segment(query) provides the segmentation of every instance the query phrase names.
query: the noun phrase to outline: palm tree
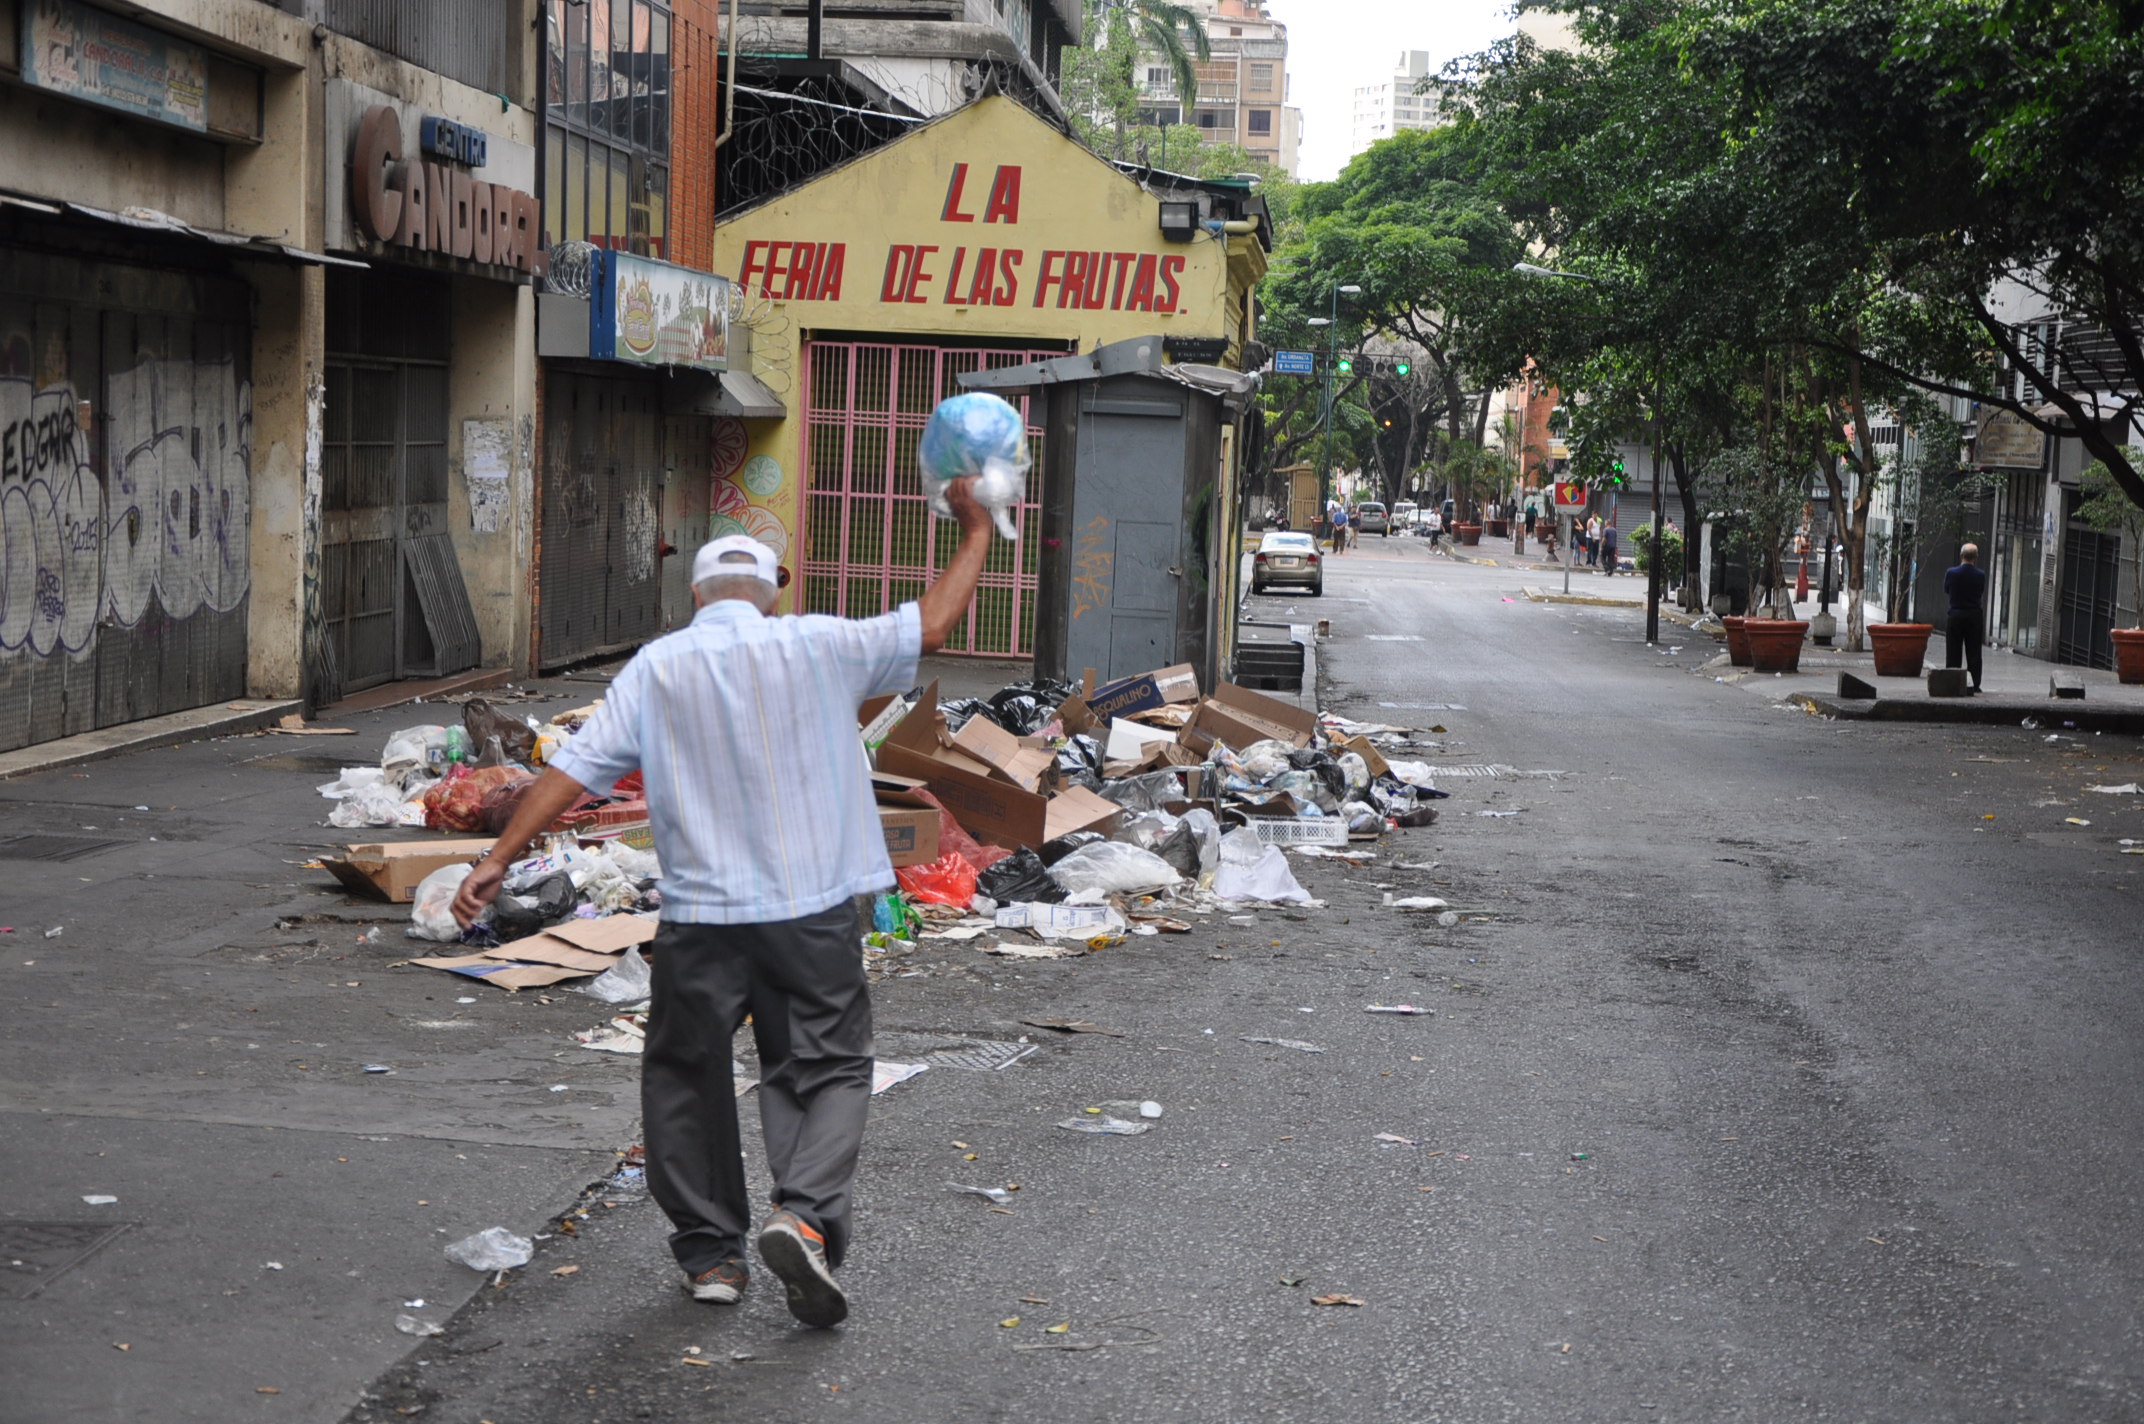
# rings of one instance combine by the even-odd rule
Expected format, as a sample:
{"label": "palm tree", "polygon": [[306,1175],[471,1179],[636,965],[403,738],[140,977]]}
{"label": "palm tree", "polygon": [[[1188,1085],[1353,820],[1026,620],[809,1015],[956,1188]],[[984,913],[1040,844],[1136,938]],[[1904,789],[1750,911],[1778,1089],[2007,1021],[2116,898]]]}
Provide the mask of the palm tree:
{"label": "palm tree", "polygon": [[[1136,89],[1133,70],[1140,53],[1158,53],[1167,64],[1187,123],[1197,103],[1198,81],[1193,55],[1202,62],[1212,57],[1202,15],[1188,6],[1165,0],[1095,0],[1094,10],[1106,18],[1098,32],[1099,48],[1121,52],[1123,73],[1115,77],[1128,88]],[[1120,111],[1117,117],[1120,147],[1126,116]]]}

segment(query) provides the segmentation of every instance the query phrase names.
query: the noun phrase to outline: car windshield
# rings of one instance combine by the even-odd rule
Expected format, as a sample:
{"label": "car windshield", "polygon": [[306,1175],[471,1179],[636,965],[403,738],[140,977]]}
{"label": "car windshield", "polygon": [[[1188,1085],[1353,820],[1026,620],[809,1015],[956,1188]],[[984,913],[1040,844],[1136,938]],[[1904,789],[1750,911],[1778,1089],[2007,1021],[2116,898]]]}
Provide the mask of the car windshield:
{"label": "car windshield", "polygon": [[1266,535],[1262,547],[1268,550],[1295,552],[1307,552],[1315,547],[1313,539],[1309,534],[1292,532],[1277,532]]}

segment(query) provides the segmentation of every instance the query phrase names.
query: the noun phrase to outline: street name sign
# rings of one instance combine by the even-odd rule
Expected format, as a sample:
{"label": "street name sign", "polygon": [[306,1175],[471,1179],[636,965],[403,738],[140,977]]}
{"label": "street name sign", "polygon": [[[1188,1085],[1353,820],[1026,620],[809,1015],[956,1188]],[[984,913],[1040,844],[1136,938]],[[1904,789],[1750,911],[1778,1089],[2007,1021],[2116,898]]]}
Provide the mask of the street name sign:
{"label": "street name sign", "polygon": [[1307,351],[1279,350],[1274,353],[1273,363],[1276,374],[1310,375],[1315,373],[1315,358],[1313,352]]}

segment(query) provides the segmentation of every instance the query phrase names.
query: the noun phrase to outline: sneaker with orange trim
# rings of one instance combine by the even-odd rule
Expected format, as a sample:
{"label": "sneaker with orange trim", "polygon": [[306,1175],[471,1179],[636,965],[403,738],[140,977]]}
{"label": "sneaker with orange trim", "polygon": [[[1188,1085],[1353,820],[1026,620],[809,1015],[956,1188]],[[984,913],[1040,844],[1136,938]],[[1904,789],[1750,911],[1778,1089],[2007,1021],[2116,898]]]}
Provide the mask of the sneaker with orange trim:
{"label": "sneaker with orange trim", "polygon": [[848,1309],[845,1294],[834,1280],[826,1259],[823,1235],[792,1212],[780,1208],[765,1222],[757,1239],[762,1261],[786,1284],[788,1309],[797,1320],[812,1328],[829,1328],[845,1319]]}
{"label": "sneaker with orange trim", "polygon": [[695,1300],[720,1304],[734,1304],[739,1301],[749,1279],[747,1264],[741,1258],[729,1258],[703,1274],[688,1277],[686,1287]]}

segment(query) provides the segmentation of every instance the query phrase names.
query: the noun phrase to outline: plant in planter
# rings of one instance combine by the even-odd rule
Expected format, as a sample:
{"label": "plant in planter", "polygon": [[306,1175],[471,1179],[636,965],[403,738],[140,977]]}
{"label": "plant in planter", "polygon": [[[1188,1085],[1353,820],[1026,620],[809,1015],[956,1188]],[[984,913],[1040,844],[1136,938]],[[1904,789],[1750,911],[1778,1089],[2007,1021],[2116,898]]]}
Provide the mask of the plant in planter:
{"label": "plant in planter", "polygon": [[[2131,500],[2115,481],[2104,462],[2095,462],[2080,475],[2080,490],[2083,496],[2075,516],[2093,529],[2119,535],[2131,560],[2133,579],[2130,625],[2111,631],[2118,677],[2123,684],[2144,684],[2144,507]],[[2129,446],[2123,451],[2133,468],[2144,459],[2144,448]]]}
{"label": "plant in planter", "polygon": [[1962,429],[1923,397],[1900,401],[1899,412],[1917,436],[1918,452],[1913,458],[1884,465],[1880,477],[1890,490],[1894,528],[1911,528],[1912,538],[1870,531],[1864,538],[1876,565],[1888,566],[1885,622],[1866,625],[1877,676],[1919,678],[1934,624],[1906,618],[1912,593],[1912,572],[1918,562],[1940,552],[1953,551],[1964,532],[1966,515],[1988,483],[1986,477],[1960,473],[1958,463]]}
{"label": "plant in planter", "polygon": [[[1672,588],[1685,571],[1685,547],[1683,537],[1679,531],[1664,528],[1662,542],[1664,561],[1662,568],[1663,587]],[[1652,528],[1649,521],[1635,527],[1628,537],[1634,551],[1635,570],[1641,575],[1650,575]]]}
{"label": "plant in planter", "polygon": [[1452,442],[1445,459],[1444,472],[1457,504],[1458,522],[1454,531],[1462,545],[1477,545],[1483,529],[1477,514],[1480,501],[1509,487],[1517,472],[1517,462],[1504,450],[1465,440]]}

